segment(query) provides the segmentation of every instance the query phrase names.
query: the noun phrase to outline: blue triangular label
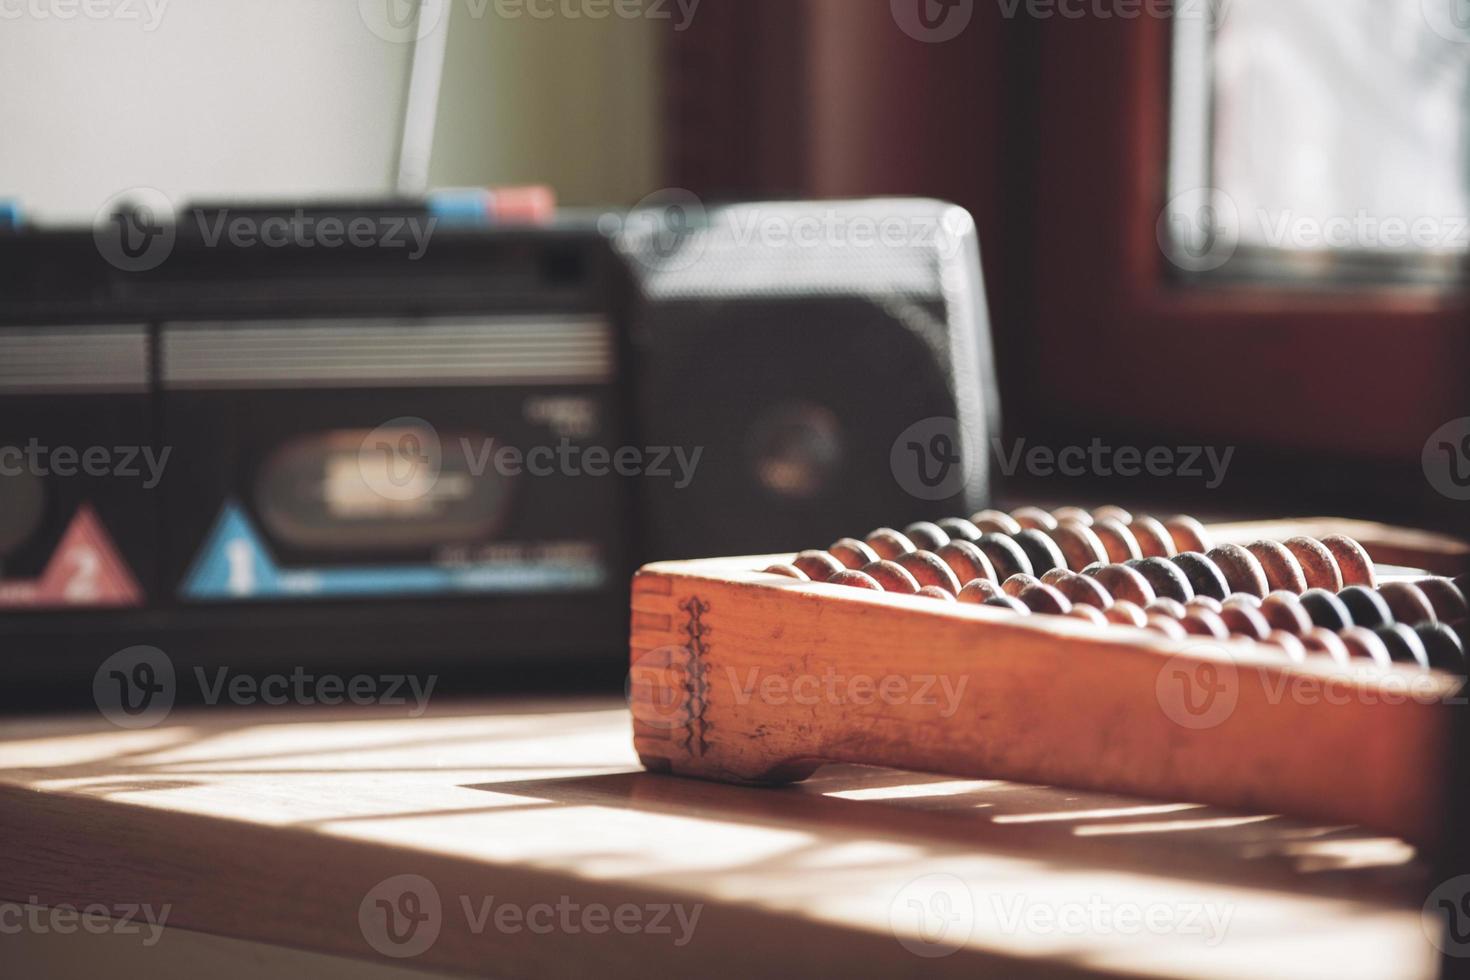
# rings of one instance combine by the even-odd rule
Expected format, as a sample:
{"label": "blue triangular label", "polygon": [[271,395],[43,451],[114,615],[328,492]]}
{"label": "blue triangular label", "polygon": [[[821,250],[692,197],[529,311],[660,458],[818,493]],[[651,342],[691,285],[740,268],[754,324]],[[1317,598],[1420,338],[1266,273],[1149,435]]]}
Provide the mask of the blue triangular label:
{"label": "blue triangular label", "polygon": [[181,593],[185,598],[198,600],[243,599],[273,594],[278,591],[279,571],[265,544],[241,507],[233,499],[225,503],[216,522],[183,582]]}

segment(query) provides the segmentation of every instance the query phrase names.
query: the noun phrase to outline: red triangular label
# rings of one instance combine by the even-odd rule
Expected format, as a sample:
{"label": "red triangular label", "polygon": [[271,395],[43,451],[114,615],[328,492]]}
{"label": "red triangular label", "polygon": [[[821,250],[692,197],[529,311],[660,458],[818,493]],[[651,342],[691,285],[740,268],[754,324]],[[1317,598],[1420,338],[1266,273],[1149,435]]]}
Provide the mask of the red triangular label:
{"label": "red triangular label", "polygon": [[79,606],[133,607],[142,605],[142,591],[128,566],[119,554],[105,528],[89,505],[83,505],[72,520],[40,577],[34,580],[0,580],[0,607]]}

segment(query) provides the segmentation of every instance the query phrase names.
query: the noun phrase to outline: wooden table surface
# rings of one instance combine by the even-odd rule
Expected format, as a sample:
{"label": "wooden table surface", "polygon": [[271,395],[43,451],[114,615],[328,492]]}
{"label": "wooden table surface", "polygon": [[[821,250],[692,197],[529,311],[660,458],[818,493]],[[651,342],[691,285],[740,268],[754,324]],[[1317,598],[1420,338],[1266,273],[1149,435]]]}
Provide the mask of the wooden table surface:
{"label": "wooden table surface", "polygon": [[824,769],[805,784],[778,790],[736,788],[643,773],[632,751],[628,713],[619,700],[512,701],[434,704],[422,718],[383,708],[179,709],[154,728],[121,731],[97,716],[13,719],[0,726],[0,902],[169,908],[167,927],[426,971],[507,976],[560,975],[577,968],[607,975],[749,976],[753,973],[1025,976],[1420,977],[1433,975],[1436,954],[1420,923],[1430,872],[1405,844],[1352,831],[1186,805],[850,767]]}

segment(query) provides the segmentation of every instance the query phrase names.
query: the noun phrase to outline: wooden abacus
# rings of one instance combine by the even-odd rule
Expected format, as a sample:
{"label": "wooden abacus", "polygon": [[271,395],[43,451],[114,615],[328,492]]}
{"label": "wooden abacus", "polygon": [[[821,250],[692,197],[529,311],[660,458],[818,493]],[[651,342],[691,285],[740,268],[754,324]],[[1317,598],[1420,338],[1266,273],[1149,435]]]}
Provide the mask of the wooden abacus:
{"label": "wooden abacus", "polygon": [[1451,712],[1464,681],[1470,583],[1428,573],[1465,571],[1470,551],[1457,541],[1360,522],[1322,520],[1205,526],[1187,517],[1161,521],[1116,509],[1023,509],[878,531],[795,555],[662,563],[643,568],[633,581],[630,692],[637,751],[648,769],[738,783],[775,784],[803,779],[824,762],[866,764],[971,778],[1001,779],[1203,803],[1356,825],[1431,844],[1441,832]]}

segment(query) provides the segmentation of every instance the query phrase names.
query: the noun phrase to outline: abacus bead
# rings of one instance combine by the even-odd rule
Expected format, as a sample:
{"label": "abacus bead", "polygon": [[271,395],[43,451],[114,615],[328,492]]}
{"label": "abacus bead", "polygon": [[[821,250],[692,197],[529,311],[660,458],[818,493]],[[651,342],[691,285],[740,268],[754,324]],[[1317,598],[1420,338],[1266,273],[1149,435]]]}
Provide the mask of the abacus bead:
{"label": "abacus bead", "polygon": [[1217,615],[1223,611],[1223,605],[1221,601],[1211,597],[1198,594],[1185,605],[1187,610],[1202,609],[1213,613]]}
{"label": "abacus bead", "polygon": [[1250,606],[1231,604],[1223,607],[1220,616],[1231,634],[1259,641],[1265,641],[1271,632],[1271,626],[1259,610]]}
{"label": "abacus bead", "polygon": [[1040,530],[1028,528],[1011,538],[1026,554],[1032,566],[1032,574],[1038,576],[1055,567],[1066,567],[1066,559],[1058,547],[1047,534]]}
{"label": "abacus bead", "polygon": [[1011,516],[1023,529],[1046,530],[1051,530],[1055,528],[1058,522],[1049,512],[1037,507],[1023,507],[1012,511]]}
{"label": "abacus bead", "polygon": [[958,593],[962,585],[955,574],[945,562],[931,551],[921,550],[900,557],[894,561],[911,574],[921,587],[938,587],[952,596]]}
{"label": "abacus bead", "polygon": [[1392,620],[1413,625],[1438,620],[1435,608],[1421,588],[1409,582],[1396,581],[1386,583],[1380,586],[1377,593],[1391,611]]}
{"label": "abacus bead", "polygon": [[1426,669],[1430,666],[1429,657],[1423,642],[1413,629],[1401,623],[1397,623],[1372,630],[1385,644],[1393,661],[1397,663],[1414,664]]}
{"label": "abacus bead", "polygon": [[1134,518],[1129,527],[1139,544],[1143,558],[1168,558],[1176,554],[1177,550],[1167,529],[1157,519],[1144,515]]}
{"label": "abacus bead", "polygon": [[1282,543],[1300,563],[1309,588],[1319,588],[1336,594],[1343,586],[1342,575],[1330,551],[1317,540],[1307,537],[1294,537]]}
{"label": "abacus bead", "polygon": [[964,518],[945,518],[936,524],[949,535],[951,541],[959,540],[973,542],[979,539],[983,532],[971,521]]}
{"label": "abacus bead", "polygon": [[1072,609],[1072,602],[1054,587],[1038,581],[1022,591],[1017,598],[1035,613],[1055,615],[1064,615]]}
{"label": "abacus bead", "polygon": [[997,533],[985,533],[975,544],[993,565],[997,580],[1002,581],[1018,573],[1033,574],[1033,568],[1030,560],[1023,549],[1009,536]]}
{"label": "abacus bead", "polygon": [[1260,563],[1266,575],[1270,590],[1274,591],[1283,590],[1297,595],[1307,590],[1308,584],[1300,563],[1286,546],[1278,542],[1264,540],[1251,543],[1245,547]]}
{"label": "abacus bead", "polygon": [[1117,600],[1126,600],[1144,607],[1158,596],[1145,577],[1134,569],[1123,564],[1112,564],[1090,574]]}
{"label": "abacus bead", "polygon": [[864,542],[851,538],[845,538],[836,542],[826,550],[846,568],[856,570],[880,559],[878,554]]}
{"label": "abacus bead", "polygon": [[1353,585],[1345,588],[1336,596],[1348,610],[1354,625],[1373,628],[1393,622],[1396,618],[1385,599],[1377,592],[1360,585]]}
{"label": "abacus bead", "polygon": [[1205,595],[1221,601],[1230,594],[1231,588],[1221,570],[1202,553],[1189,551],[1177,555],[1170,560],[1184,573],[1194,594]]}
{"label": "abacus bead", "polygon": [[962,585],[978,579],[996,581],[996,572],[990,561],[982,551],[971,542],[964,540],[953,540],[935,553],[948,565]]}
{"label": "abacus bead", "polygon": [[1321,539],[1321,543],[1332,554],[1341,574],[1344,585],[1349,586],[1357,585],[1372,588],[1377,584],[1374,565],[1371,558],[1359,542],[1344,535],[1337,534],[1327,536]]}
{"label": "abacus bead", "polygon": [[912,542],[916,549],[933,552],[950,541],[950,536],[939,525],[929,522],[917,522],[905,528],[903,534]]}
{"label": "abacus bead", "polygon": [[1424,645],[1430,665],[1435,668],[1463,675],[1466,671],[1465,649],[1459,636],[1446,624],[1434,622],[1420,624],[1413,629]]}
{"label": "abacus bead", "polygon": [[1109,621],[1121,625],[1143,628],[1147,626],[1147,615],[1141,607],[1131,601],[1120,599],[1115,599],[1114,603],[1103,613]]}
{"label": "abacus bead", "polygon": [[1039,579],[1024,573],[1019,573],[1006,579],[1001,585],[1002,591],[1009,596],[1017,596],[1024,590],[1035,584],[1042,584]]}
{"label": "abacus bead", "polygon": [[1152,614],[1147,617],[1146,629],[1160,633],[1172,639],[1181,641],[1187,639],[1188,634],[1178,621],[1169,617],[1158,614]]}
{"label": "abacus bead", "polygon": [[1125,567],[1131,567],[1146,579],[1159,597],[1170,598],[1182,603],[1193,597],[1194,590],[1184,572],[1169,559],[1157,558],[1147,558],[1140,561],[1127,563]]}
{"label": "abacus bead", "polygon": [[1099,626],[1106,626],[1109,622],[1104,613],[1096,607],[1090,605],[1074,604],[1068,614],[1071,618],[1077,618]]}
{"label": "abacus bead", "polygon": [[820,582],[825,581],[842,569],[846,567],[828,552],[812,551],[801,552],[792,563],[812,580]]}
{"label": "abacus bead", "polygon": [[891,560],[907,553],[917,550],[912,542],[903,534],[890,528],[880,528],[870,533],[864,541],[884,560]]}
{"label": "abacus bead", "polygon": [[958,602],[973,604],[983,604],[988,600],[1004,594],[997,583],[987,579],[976,579],[966,584],[957,595]]}
{"label": "abacus bead", "polygon": [[1054,585],[1061,580],[1076,573],[1064,568],[1053,568],[1040,577],[1040,580],[1048,584]]}
{"label": "abacus bead", "polygon": [[1171,598],[1159,597],[1145,606],[1145,612],[1152,614],[1165,615],[1176,620],[1180,620],[1186,615],[1188,611],[1183,604]]}
{"label": "abacus bead", "polygon": [[829,584],[847,586],[882,592],[883,588],[876,580],[863,572],[852,569],[844,569],[827,580]]}
{"label": "abacus bead", "polygon": [[1393,661],[1389,651],[1383,640],[1372,631],[1361,627],[1351,627],[1345,630],[1339,631],[1338,635],[1347,648],[1353,660],[1362,663],[1371,662],[1380,667],[1390,667]]}
{"label": "abacus bead", "polygon": [[1371,628],[1370,624],[1356,624],[1348,606],[1334,594],[1324,589],[1314,588],[1309,590],[1300,597],[1301,605],[1311,619],[1314,625],[1333,630],[1341,630],[1353,625],[1365,625]]}
{"label": "abacus bead", "polygon": [[1011,535],[1019,533],[1024,528],[1013,518],[1004,512],[996,510],[983,510],[972,516],[971,521],[984,533],[993,533]]}
{"label": "abacus bead", "polygon": [[1304,645],[1311,653],[1326,655],[1340,666],[1348,666],[1351,655],[1346,645],[1335,632],[1319,627],[1314,627],[1301,638]]}
{"label": "abacus bead", "polygon": [[1186,632],[1192,635],[1204,636],[1219,640],[1226,640],[1230,638],[1230,633],[1220,616],[1205,609],[1195,609],[1189,611],[1180,622]]}
{"label": "abacus bead", "polygon": [[1091,526],[1094,522],[1093,515],[1088,511],[1079,507],[1060,507],[1051,512],[1052,516],[1059,524],[1069,521],[1074,521],[1085,526]]}
{"label": "abacus bead", "polygon": [[1030,615],[1031,610],[1023,603],[1014,597],[1006,595],[999,595],[986,600],[983,604],[988,606],[1007,609],[1013,612]]}
{"label": "abacus bead", "polygon": [[1237,592],[1230,595],[1221,605],[1227,607],[1234,605],[1247,607],[1255,610],[1259,610],[1263,598],[1246,593],[1239,593]]}
{"label": "abacus bead", "polygon": [[1467,603],[1467,597],[1450,579],[1439,577],[1420,580],[1415,583],[1431,602],[1439,620],[1452,625],[1470,617],[1470,603]]}
{"label": "abacus bead", "polygon": [[1108,554],[1108,561],[1119,563],[1130,560],[1141,559],[1143,554],[1136,537],[1125,524],[1113,519],[1105,518],[1093,522],[1092,529]]}
{"label": "abacus bead", "polygon": [[1068,573],[1061,579],[1051,584],[1075,605],[1085,605],[1106,611],[1113,603],[1113,596],[1095,579],[1075,573]]}
{"label": "abacus bead", "polygon": [[1168,518],[1163,523],[1175,546],[1176,552],[1198,552],[1203,553],[1209,551],[1213,545],[1209,534],[1199,520],[1183,515]]}
{"label": "abacus bead", "polygon": [[1125,526],[1131,525],[1134,520],[1132,513],[1120,507],[1110,505],[1106,505],[1093,510],[1092,514],[1095,523],[1104,520],[1113,520]]}
{"label": "abacus bead", "polygon": [[861,570],[880,584],[884,591],[902,594],[913,594],[919,591],[920,585],[907,570],[893,561],[884,559],[866,566]]}
{"label": "abacus bead", "polygon": [[1294,635],[1302,635],[1313,627],[1313,621],[1301,603],[1298,595],[1279,589],[1262,600],[1260,611],[1275,630],[1290,633]]}
{"label": "abacus bead", "polygon": [[1270,590],[1270,584],[1260,561],[1245,548],[1235,544],[1224,544],[1212,549],[1207,555],[1224,576],[1232,593],[1242,593],[1263,598]]}
{"label": "abacus bead", "polygon": [[1451,584],[1467,602],[1467,617],[1470,617],[1470,574],[1465,574],[1452,578]]}
{"label": "abacus bead", "polygon": [[763,573],[782,576],[800,581],[811,581],[810,577],[798,567],[790,564],[778,563],[765,568]]}
{"label": "abacus bead", "polygon": [[956,601],[954,595],[937,586],[923,586],[917,594],[918,596],[950,602]]}
{"label": "abacus bead", "polygon": [[1107,563],[1098,562],[1090,565],[1082,569],[1080,573],[1086,575],[1094,577],[1104,568],[1107,567]]}
{"label": "abacus bead", "polygon": [[1274,630],[1269,636],[1267,642],[1282,649],[1289,660],[1296,664],[1304,663],[1307,658],[1307,650],[1301,639],[1295,634],[1280,630]]}
{"label": "abacus bead", "polygon": [[1078,571],[1094,563],[1108,560],[1108,554],[1101,541],[1091,528],[1073,521],[1063,521],[1049,535],[1064,557],[1066,567],[1074,571]]}

